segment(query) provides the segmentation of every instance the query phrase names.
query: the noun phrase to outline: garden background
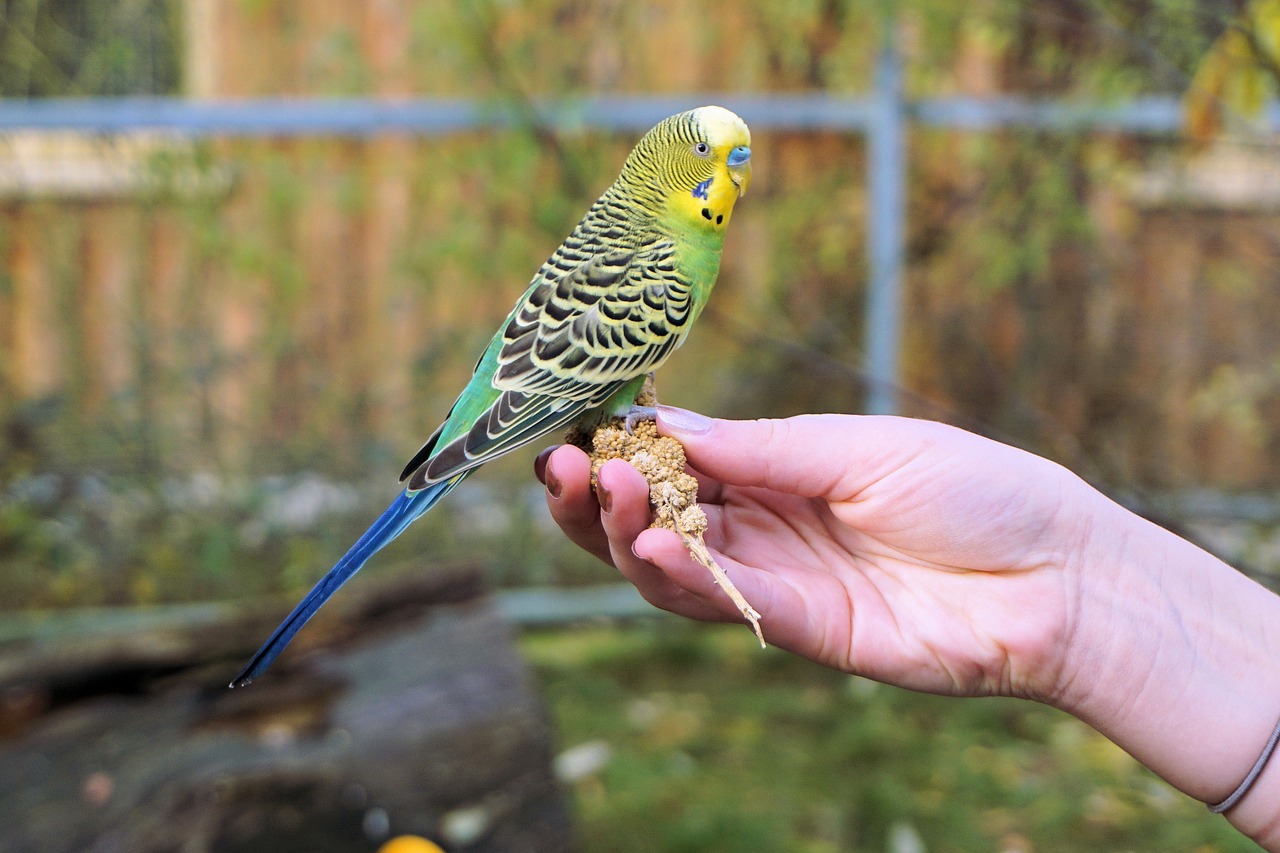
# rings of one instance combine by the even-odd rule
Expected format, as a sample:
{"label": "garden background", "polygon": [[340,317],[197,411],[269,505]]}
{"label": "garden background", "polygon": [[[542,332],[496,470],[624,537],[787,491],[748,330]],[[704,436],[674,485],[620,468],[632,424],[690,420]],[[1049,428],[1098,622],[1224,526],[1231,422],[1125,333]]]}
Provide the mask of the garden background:
{"label": "garden background", "polygon": [[[398,470],[445,414],[483,346],[535,270],[614,174],[637,134],[542,118],[542,104],[656,97],[690,106],[758,97],[856,99],[870,91],[886,43],[898,50],[908,99],[1019,100],[1119,110],[1153,96],[1181,98],[1187,122],[1171,131],[1038,127],[955,128],[907,120],[899,406],[904,414],[947,420],[1060,460],[1108,492],[1265,578],[1277,572],[1280,470],[1280,161],[1264,108],[1271,79],[1228,47],[1233,32],[1267,32],[1244,3],[1053,1],[1048,3],[834,0],[788,3],[381,0],[141,0],[112,4],[15,0],[0,6],[0,95],[10,99],[178,96],[198,103],[267,98],[456,99],[514,120],[442,134],[187,134],[3,128],[0,140],[0,607],[15,620],[54,619],[59,612],[278,597],[282,610],[321,574],[393,494]],[[569,784],[584,849],[1195,850],[1252,848],[1079,724],[1041,707],[914,696],[754,651],[748,635],[657,619],[529,631],[520,639],[557,721],[561,745],[604,744],[607,761]],[[663,400],[728,418],[860,411],[866,402],[867,139],[859,132],[784,126],[764,118],[753,136],[754,181],[729,233],[720,283],[698,330],[658,377]],[[501,588],[596,586],[614,579],[551,530],[524,451],[486,468],[367,570],[384,576],[467,563]]]}

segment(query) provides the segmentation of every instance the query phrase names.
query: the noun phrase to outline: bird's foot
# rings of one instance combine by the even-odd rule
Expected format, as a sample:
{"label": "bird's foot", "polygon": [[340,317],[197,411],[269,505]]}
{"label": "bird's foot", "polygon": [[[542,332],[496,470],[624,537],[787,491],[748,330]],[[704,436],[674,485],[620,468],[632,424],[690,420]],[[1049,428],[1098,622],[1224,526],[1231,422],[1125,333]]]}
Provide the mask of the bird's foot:
{"label": "bird's foot", "polygon": [[633,405],[624,417],[624,426],[628,435],[634,435],[634,429],[637,423],[643,420],[656,420],[657,408],[654,406],[647,406]]}

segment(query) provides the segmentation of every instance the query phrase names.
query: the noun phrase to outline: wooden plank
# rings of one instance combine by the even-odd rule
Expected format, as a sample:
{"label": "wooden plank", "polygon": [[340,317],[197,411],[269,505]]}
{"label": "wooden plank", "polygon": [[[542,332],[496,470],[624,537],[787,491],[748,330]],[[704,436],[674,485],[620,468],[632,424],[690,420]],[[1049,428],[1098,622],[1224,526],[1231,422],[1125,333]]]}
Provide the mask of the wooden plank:
{"label": "wooden plank", "polygon": [[130,338],[138,332],[131,320],[132,307],[128,294],[130,280],[136,276],[139,260],[124,248],[137,242],[138,210],[115,203],[97,203],[86,205],[82,241],[83,265],[82,296],[79,305],[86,373],[85,382],[84,414],[91,417],[101,414],[108,400],[130,384],[134,371],[131,363]]}
{"label": "wooden plank", "polygon": [[13,385],[21,396],[28,398],[38,398],[53,394],[62,389],[66,380],[64,356],[54,331],[61,326],[52,273],[49,264],[46,240],[50,214],[48,208],[28,208],[21,210],[15,221],[9,262],[12,279],[13,341],[12,367]]}

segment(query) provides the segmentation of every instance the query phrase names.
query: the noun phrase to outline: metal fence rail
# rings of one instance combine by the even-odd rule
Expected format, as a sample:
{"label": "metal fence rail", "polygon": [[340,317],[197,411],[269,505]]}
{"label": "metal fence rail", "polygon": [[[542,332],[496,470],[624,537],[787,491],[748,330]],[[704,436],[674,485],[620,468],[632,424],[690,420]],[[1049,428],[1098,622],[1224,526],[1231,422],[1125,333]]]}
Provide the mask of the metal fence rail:
{"label": "metal fence rail", "polygon": [[[869,132],[881,118],[877,107],[886,95],[899,102],[906,121],[927,126],[972,130],[1011,128],[1063,132],[1105,131],[1157,135],[1178,134],[1183,124],[1183,108],[1177,96],[1152,96],[1112,103],[1025,99],[1021,97],[910,99],[890,77],[877,79],[885,89],[862,97],[821,94],[752,95],[735,93],[646,96],[623,95],[539,100],[531,104],[532,116],[544,125],[565,130],[589,128],[617,131],[645,130],[662,117],[698,104],[717,103],[744,114],[757,129]],[[332,98],[195,101],[173,98],[129,98],[0,100],[0,133],[24,130],[69,130],[99,133],[154,131],[190,136],[371,136],[390,133],[439,135],[474,129],[514,127],[529,120],[529,111],[497,102],[444,98],[384,99]],[[1280,104],[1270,104],[1258,121],[1262,130],[1280,130]]]}
{"label": "metal fence rail", "polygon": [[[0,101],[0,132],[61,130],[94,133],[159,132],[187,136],[335,136],[368,137],[383,134],[442,135],[483,128],[509,128],[533,123],[561,130],[586,129],[632,132],[644,131],[662,117],[702,103],[719,103],[740,113],[757,129],[842,131],[867,135],[868,212],[866,241],[869,261],[865,343],[869,389],[866,410],[877,414],[897,411],[896,390],[900,385],[899,367],[901,296],[905,259],[908,133],[910,124],[977,131],[1012,128],[1055,133],[1104,132],[1155,135],[1178,135],[1185,121],[1179,97],[1147,97],[1114,103],[998,98],[910,99],[904,92],[902,59],[890,43],[878,60],[872,92],[857,97],[816,94],[759,95],[727,93],[648,96],[607,95],[541,100],[521,106],[464,99],[265,99],[215,102],[162,98],[78,99]],[[1269,104],[1256,124],[1264,131],[1280,130],[1280,103]]]}

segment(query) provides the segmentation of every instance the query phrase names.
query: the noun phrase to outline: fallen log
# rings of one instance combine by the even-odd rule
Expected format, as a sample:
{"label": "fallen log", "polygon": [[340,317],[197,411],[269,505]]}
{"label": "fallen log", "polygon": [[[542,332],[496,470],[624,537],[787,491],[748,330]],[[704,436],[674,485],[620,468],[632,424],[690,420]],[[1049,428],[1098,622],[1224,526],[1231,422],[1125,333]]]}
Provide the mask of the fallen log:
{"label": "fallen log", "polygon": [[552,772],[553,733],[529,671],[515,650],[509,625],[499,615],[476,572],[464,571],[353,589],[323,611],[267,676],[247,688],[228,690],[225,685],[286,607],[235,608],[219,605],[148,611],[115,611],[6,619],[0,631],[0,851],[373,851],[383,839],[406,832],[434,839],[450,851],[563,850],[571,847],[566,806]]}

